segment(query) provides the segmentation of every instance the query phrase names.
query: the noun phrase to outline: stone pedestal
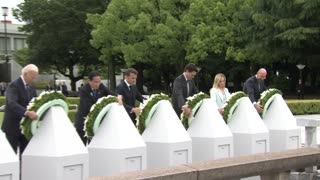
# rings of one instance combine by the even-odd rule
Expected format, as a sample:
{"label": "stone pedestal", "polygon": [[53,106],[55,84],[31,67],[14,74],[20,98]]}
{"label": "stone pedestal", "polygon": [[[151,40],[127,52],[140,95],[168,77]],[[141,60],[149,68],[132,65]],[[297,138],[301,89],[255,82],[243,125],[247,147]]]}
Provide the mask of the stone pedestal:
{"label": "stone pedestal", "polygon": [[142,136],[145,141],[147,145],[147,158],[148,156],[147,165],[148,168],[154,168],[170,166],[181,164],[187,164],[192,162],[192,148],[191,139],[189,135],[183,126],[180,120],[176,114],[170,102],[166,100],[159,101],[159,105],[149,123],[144,132]]}
{"label": "stone pedestal", "polygon": [[0,179],[3,180],[19,180],[19,166],[20,168],[19,162],[20,164],[19,160],[18,156],[17,156],[7,140],[4,133],[0,130]]}
{"label": "stone pedestal", "polygon": [[233,136],[229,128],[218,111],[216,104],[209,99],[204,99],[202,104],[197,113],[194,119],[190,125],[188,131],[189,134],[192,139],[193,162],[202,161],[213,160],[221,158],[227,158],[233,156]]}
{"label": "stone pedestal", "polygon": [[62,107],[58,106],[53,106],[48,110],[37,131],[26,148],[22,156],[22,180],[60,180],[64,179],[73,180],[83,180],[88,178],[88,153],[86,148],[83,144],[71,122]]}
{"label": "stone pedestal", "polygon": [[88,148],[90,160],[90,167],[89,176],[105,176],[112,175],[116,173],[142,170],[146,168],[146,146],[143,140],[123,106],[116,103],[114,103],[107,114],[89,145]]}
{"label": "stone pedestal", "polygon": [[[238,106],[231,117],[228,125],[230,129],[233,134],[234,140],[234,155],[237,156],[249,155],[252,154],[270,152],[269,131],[260,117],[258,113],[251,102],[248,97],[244,97],[239,100],[240,101]],[[258,175],[253,177],[245,178],[242,179],[251,180],[257,180],[261,178]]]}
{"label": "stone pedestal", "polygon": [[264,122],[268,128],[270,133],[270,152],[280,151],[299,148],[301,143],[301,134],[300,129],[297,125],[297,123],[295,118],[285,102],[281,95],[275,95],[274,99],[270,106],[264,108],[268,108],[263,118]]}
{"label": "stone pedestal", "polygon": [[270,152],[269,151],[270,146],[269,141],[269,132],[256,110],[252,104],[248,97],[241,98],[238,106],[231,117],[228,125],[234,137],[234,156],[248,155],[258,153]]}

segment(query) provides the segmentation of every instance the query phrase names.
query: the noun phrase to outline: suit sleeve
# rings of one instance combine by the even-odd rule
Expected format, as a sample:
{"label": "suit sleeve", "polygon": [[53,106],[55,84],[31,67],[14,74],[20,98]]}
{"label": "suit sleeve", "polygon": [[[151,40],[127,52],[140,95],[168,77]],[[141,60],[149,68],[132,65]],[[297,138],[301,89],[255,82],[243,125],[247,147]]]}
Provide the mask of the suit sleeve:
{"label": "suit sleeve", "polygon": [[183,96],[183,86],[181,80],[182,79],[177,79],[174,81],[173,88],[173,92],[175,95],[175,97],[174,97],[176,100],[178,108],[181,108],[184,104],[185,106],[185,100]]}
{"label": "suit sleeve", "polygon": [[7,90],[6,95],[7,102],[6,107],[7,108],[12,112],[14,112],[18,114],[18,115],[22,117],[26,111],[26,107],[23,107],[23,106],[19,104],[19,90],[17,85],[15,84],[11,84]]}
{"label": "suit sleeve", "polygon": [[254,94],[255,94],[254,89],[254,84],[252,80],[248,80],[250,81],[247,81],[245,85],[246,87],[246,89],[248,96],[252,103],[256,102]]}
{"label": "suit sleeve", "polygon": [[[122,95],[124,99],[124,96],[125,94],[123,86],[120,84],[120,85],[116,87],[116,92],[118,95]],[[125,103],[125,102],[124,100],[123,105],[128,113],[130,113],[133,107]]]}

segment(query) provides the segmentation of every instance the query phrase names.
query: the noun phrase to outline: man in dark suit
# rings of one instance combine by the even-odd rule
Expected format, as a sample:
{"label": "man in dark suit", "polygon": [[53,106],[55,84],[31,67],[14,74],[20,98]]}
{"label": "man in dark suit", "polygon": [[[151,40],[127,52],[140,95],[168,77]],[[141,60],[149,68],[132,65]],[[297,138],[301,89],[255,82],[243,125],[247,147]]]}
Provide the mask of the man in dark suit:
{"label": "man in dark suit", "polygon": [[19,147],[20,156],[24,150],[28,143],[28,141],[23,134],[21,134],[20,126],[20,122],[23,116],[28,116],[29,118],[34,120],[38,118],[36,112],[32,111],[27,111],[26,107],[31,99],[36,96],[36,90],[31,86],[33,81],[35,80],[38,75],[38,67],[32,64],[28,64],[30,65],[25,66],[22,70],[21,76],[10,84],[7,89],[6,97],[6,101],[5,112],[2,127],[2,129],[6,136],[10,144],[16,153]]}
{"label": "man in dark suit", "polygon": [[[80,88],[79,97],[80,95],[80,103],[76,114],[75,121],[75,126],[78,133],[84,144],[86,145],[88,141],[87,137],[85,137],[84,126],[85,117],[89,114],[92,105],[96,103],[99,98],[110,95],[116,95],[116,94],[112,92],[105,86],[101,83],[101,77],[100,73],[96,71],[93,71],[88,74],[88,82]],[[119,95],[118,100],[119,104],[122,104],[122,99]]]}
{"label": "man in dark suit", "polygon": [[260,113],[263,111],[263,107],[259,104],[257,103],[259,99],[262,92],[266,90],[266,87],[264,83],[264,79],[266,79],[267,73],[266,69],[264,68],[260,68],[256,74],[257,75],[252,76],[245,81],[243,89],[244,93],[246,93],[249,97],[249,98],[258,112]]}
{"label": "man in dark suit", "polygon": [[186,117],[189,117],[191,113],[191,109],[186,106],[185,103],[187,98],[196,94],[200,91],[198,89],[195,85],[195,83],[193,79],[196,75],[198,71],[196,65],[192,63],[190,63],[186,65],[184,69],[184,73],[177,77],[173,83],[172,96],[171,96],[174,109],[178,116],[180,117],[182,110],[184,110]]}
{"label": "man in dark suit", "polygon": [[123,103],[126,110],[132,120],[135,126],[136,124],[136,118],[137,114],[139,114],[141,110],[139,107],[135,107],[135,101],[137,100],[142,103],[144,99],[144,98],[138,90],[136,86],[136,81],[138,73],[135,69],[131,68],[129,68],[125,73],[125,80],[120,83],[116,88],[116,92],[123,97]]}

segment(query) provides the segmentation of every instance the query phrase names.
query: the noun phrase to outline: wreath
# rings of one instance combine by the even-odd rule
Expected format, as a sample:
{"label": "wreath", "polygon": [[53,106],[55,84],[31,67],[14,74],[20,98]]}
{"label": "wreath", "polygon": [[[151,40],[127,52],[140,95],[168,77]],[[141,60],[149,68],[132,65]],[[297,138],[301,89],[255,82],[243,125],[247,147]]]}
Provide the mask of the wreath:
{"label": "wreath", "polygon": [[20,125],[22,132],[27,139],[30,140],[35,133],[37,129],[40,125],[42,119],[48,109],[53,106],[62,106],[66,113],[68,112],[68,105],[66,102],[66,98],[62,93],[53,91],[47,92],[49,91],[43,91],[38,97],[34,98],[32,98],[27,107],[27,111],[35,111],[37,114],[39,118],[38,120],[33,120],[28,117],[27,116],[22,118]]}
{"label": "wreath", "polygon": [[244,92],[240,91],[233,93],[230,95],[226,101],[226,102],[224,106],[224,110],[223,119],[224,119],[226,123],[228,123],[232,115],[237,107],[239,103],[239,101],[242,97],[246,97],[247,96]]}
{"label": "wreath", "polygon": [[266,113],[274,99],[277,94],[282,95],[282,92],[280,90],[273,88],[266,90],[265,91],[261,93],[261,96],[259,100],[258,101],[259,104],[264,107],[263,110],[262,115],[261,113],[262,118],[264,117]]}
{"label": "wreath", "polygon": [[110,96],[99,98],[95,104],[93,105],[92,106],[88,115],[86,116],[84,126],[85,136],[89,138],[90,139],[93,137],[97,130],[103,119],[110,109],[112,103],[116,103],[117,101],[117,97],[109,95]]}
{"label": "wreath", "polygon": [[185,104],[192,110],[191,114],[189,118],[186,117],[184,111],[183,111],[180,116],[183,126],[184,124],[185,129],[188,129],[193,119],[194,115],[201,105],[203,101],[201,100],[206,99],[211,97],[209,95],[202,92],[199,92],[199,93],[192,96],[193,97],[188,97],[186,102]]}
{"label": "wreath", "polygon": [[165,94],[161,93],[159,94],[154,94],[143,104],[146,104],[142,107],[141,112],[137,118],[137,126],[140,133],[141,134],[143,133],[145,129],[148,125],[158,106],[160,101],[163,100],[167,100],[171,102],[171,100],[169,96]]}

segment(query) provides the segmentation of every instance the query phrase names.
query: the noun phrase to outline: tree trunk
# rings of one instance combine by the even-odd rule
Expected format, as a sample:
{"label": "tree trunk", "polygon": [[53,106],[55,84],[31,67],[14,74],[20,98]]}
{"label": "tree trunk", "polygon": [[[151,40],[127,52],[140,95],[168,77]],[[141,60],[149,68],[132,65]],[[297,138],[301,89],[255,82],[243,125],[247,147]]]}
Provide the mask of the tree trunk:
{"label": "tree trunk", "polygon": [[108,68],[109,82],[108,86],[109,86],[108,88],[112,91],[114,91],[116,86],[115,74],[115,70],[114,59],[110,59],[112,60],[108,61]]}

